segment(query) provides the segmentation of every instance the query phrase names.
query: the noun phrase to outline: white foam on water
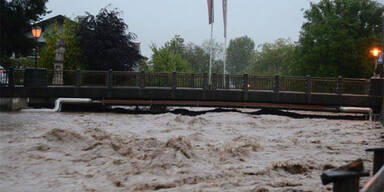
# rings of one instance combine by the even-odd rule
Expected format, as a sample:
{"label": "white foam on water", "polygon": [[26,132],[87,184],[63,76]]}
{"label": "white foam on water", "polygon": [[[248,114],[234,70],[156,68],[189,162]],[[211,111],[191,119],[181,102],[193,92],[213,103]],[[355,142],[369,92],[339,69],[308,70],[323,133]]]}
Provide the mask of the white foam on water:
{"label": "white foam on water", "polygon": [[380,136],[384,134],[381,124],[367,121],[333,120],[321,119],[300,119],[271,115],[252,115],[234,112],[208,113],[198,116],[185,116],[168,113],[155,115],[136,115],[105,113],[50,113],[43,109],[39,112],[26,110],[16,113],[0,113],[0,191],[158,191],[256,191],[265,189],[271,191],[326,191],[327,187],[321,185],[320,176],[324,167],[336,167],[359,158],[365,159],[365,168],[372,169],[372,155],[364,152],[366,148],[379,146],[383,143]]}

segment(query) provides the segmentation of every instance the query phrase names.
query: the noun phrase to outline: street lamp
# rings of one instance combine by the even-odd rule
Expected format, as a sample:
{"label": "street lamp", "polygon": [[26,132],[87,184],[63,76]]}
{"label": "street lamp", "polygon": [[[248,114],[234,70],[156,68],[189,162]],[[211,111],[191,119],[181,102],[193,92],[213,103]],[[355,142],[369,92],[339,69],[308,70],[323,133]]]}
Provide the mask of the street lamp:
{"label": "street lamp", "polygon": [[374,56],[376,58],[383,52],[378,48],[373,48],[370,52],[372,56]]}
{"label": "street lamp", "polygon": [[370,50],[371,56],[375,57],[374,58],[373,74],[374,79],[376,77],[377,77],[376,71],[378,66],[378,61],[377,61],[379,56],[382,52],[383,51],[378,48],[374,48]]}
{"label": "street lamp", "polygon": [[38,46],[37,41],[40,36],[41,36],[42,31],[43,30],[39,27],[36,26],[32,28],[32,36],[35,38],[36,42],[35,57],[35,68],[37,68],[37,54]]}

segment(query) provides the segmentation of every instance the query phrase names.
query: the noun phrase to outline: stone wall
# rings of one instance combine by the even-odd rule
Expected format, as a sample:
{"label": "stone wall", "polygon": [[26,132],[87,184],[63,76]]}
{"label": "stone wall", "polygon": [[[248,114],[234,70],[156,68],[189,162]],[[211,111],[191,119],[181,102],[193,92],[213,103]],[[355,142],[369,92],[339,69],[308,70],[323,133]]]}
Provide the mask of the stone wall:
{"label": "stone wall", "polygon": [[0,98],[0,111],[18,111],[27,107],[27,99],[23,98]]}

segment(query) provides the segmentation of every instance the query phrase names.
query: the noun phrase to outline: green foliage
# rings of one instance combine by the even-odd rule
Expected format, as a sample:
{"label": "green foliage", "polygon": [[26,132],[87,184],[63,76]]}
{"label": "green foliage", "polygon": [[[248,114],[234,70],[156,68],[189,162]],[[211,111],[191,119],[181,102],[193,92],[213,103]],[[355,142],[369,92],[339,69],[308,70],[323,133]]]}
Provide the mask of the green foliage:
{"label": "green foliage", "polygon": [[227,69],[230,74],[236,74],[243,73],[250,64],[251,64],[252,60],[252,56],[254,52],[255,45],[254,41],[250,38],[246,36],[244,36],[231,40],[228,48],[227,49],[227,61],[228,65]]}
{"label": "green foliage", "polygon": [[189,62],[187,63],[190,63],[192,71],[192,72],[197,73],[205,73],[209,71],[209,62],[210,56],[208,51],[208,53],[201,47],[191,43],[185,47],[184,55],[183,53],[183,58]]}
{"label": "green foliage", "polygon": [[165,43],[164,48],[171,52],[171,53],[176,54],[182,55],[184,54],[186,50],[184,49],[186,48],[184,43],[184,39],[179,35],[175,35],[175,37],[169,41]]}
{"label": "green foliage", "polygon": [[80,20],[79,27],[77,33],[80,39],[80,44],[83,51],[83,60],[87,69],[94,70],[107,70],[111,69],[117,71],[133,71],[141,60],[145,58],[140,54],[136,44],[132,41],[137,37],[134,33],[128,32],[128,26],[120,16],[120,11],[116,9],[110,10],[103,7],[96,16],[90,14],[85,18]]}
{"label": "green foliage", "polygon": [[36,60],[25,57],[21,57],[17,58],[10,58],[9,60],[10,66],[14,67],[16,69],[24,69],[28,67],[34,67],[35,63],[35,61]]}
{"label": "green foliage", "polygon": [[[210,46],[209,41],[205,41],[201,46],[190,43],[186,45],[184,40],[181,36],[177,35],[169,41],[165,43],[163,47],[159,48],[152,46],[153,55],[152,57],[152,61],[143,68],[145,69],[149,69],[153,71],[171,72],[173,71],[182,72],[205,73],[209,73]],[[213,58],[212,73],[223,73],[223,63],[221,59],[222,58],[223,48],[222,44],[214,42],[213,51]]]}
{"label": "green foliage", "polygon": [[184,60],[180,54],[174,53],[173,53],[168,49],[164,47],[162,48],[157,48],[156,46],[152,46],[152,49],[153,53],[151,63],[152,61],[152,68],[154,72],[191,72],[189,63],[185,60]]}
{"label": "green foliage", "polygon": [[142,59],[139,63],[139,71],[143,71],[148,72],[153,71],[151,64],[150,66],[150,61],[149,63],[146,59]]}
{"label": "green foliage", "polygon": [[46,44],[40,54],[40,57],[38,65],[43,68],[50,69],[52,70],[54,64],[56,52],[56,44],[60,39],[64,39],[64,41],[66,46],[66,50],[64,56],[65,57],[64,62],[64,70],[71,70],[82,69],[81,61],[82,51],[80,47],[80,42],[76,34],[76,30],[77,24],[67,19],[64,19],[63,29],[61,33],[59,32],[57,24],[52,25],[51,31],[45,34]]}
{"label": "green foliage", "polygon": [[289,74],[292,66],[295,60],[294,56],[295,50],[296,45],[292,43],[289,39],[279,39],[272,43],[265,43],[258,46],[258,50],[255,51],[252,58],[252,62],[248,68],[247,72],[251,74],[262,75],[273,75],[277,74],[284,75]]}
{"label": "green foliage", "polygon": [[[47,13],[45,4],[49,0],[11,0],[13,1],[5,0],[0,0],[0,61],[5,61],[14,53],[18,56],[28,54],[32,49],[34,47],[35,41],[25,36],[25,32],[31,30],[31,24],[41,19],[41,17]],[[1,62],[0,65],[4,63]]]}
{"label": "green foliage", "polygon": [[306,21],[303,25],[299,41],[299,47],[296,53],[300,59],[292,69],[293,74],[301,75],[324,76],[336,76],[341,75],[345,77],[369,77],[372,71],[373,58],[369,58],[369,51],[371,47],[380,44],[380,38],[382,23],[381,16],[383,12],[383,7],[375,1],[371,0],[321,0],[318,4],[311,3],[311,8],[303,13]]}

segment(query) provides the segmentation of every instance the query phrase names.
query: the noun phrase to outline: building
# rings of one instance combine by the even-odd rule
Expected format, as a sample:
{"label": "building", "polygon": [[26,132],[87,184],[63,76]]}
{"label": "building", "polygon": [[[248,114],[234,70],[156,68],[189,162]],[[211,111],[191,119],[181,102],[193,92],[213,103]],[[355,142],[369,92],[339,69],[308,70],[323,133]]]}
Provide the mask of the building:
{"label": "building", "polygon": [[[36,26],[40,27],[42,29],[42,33],[40,37],[36,40],[41,44],[45,44],[46,40],[46,34],[48,34],[52,31],[55,24],[59,33],[63,32],[64,28],[64,22],[67,18],[68,21],[74,22],[69,18],[62,15],[58,15],[53,17],[52,17],[34,24],[33,27]],[[26,32],[26,36],[30,38],[34,38],[32,35],[31,30],[29,30]]]}

